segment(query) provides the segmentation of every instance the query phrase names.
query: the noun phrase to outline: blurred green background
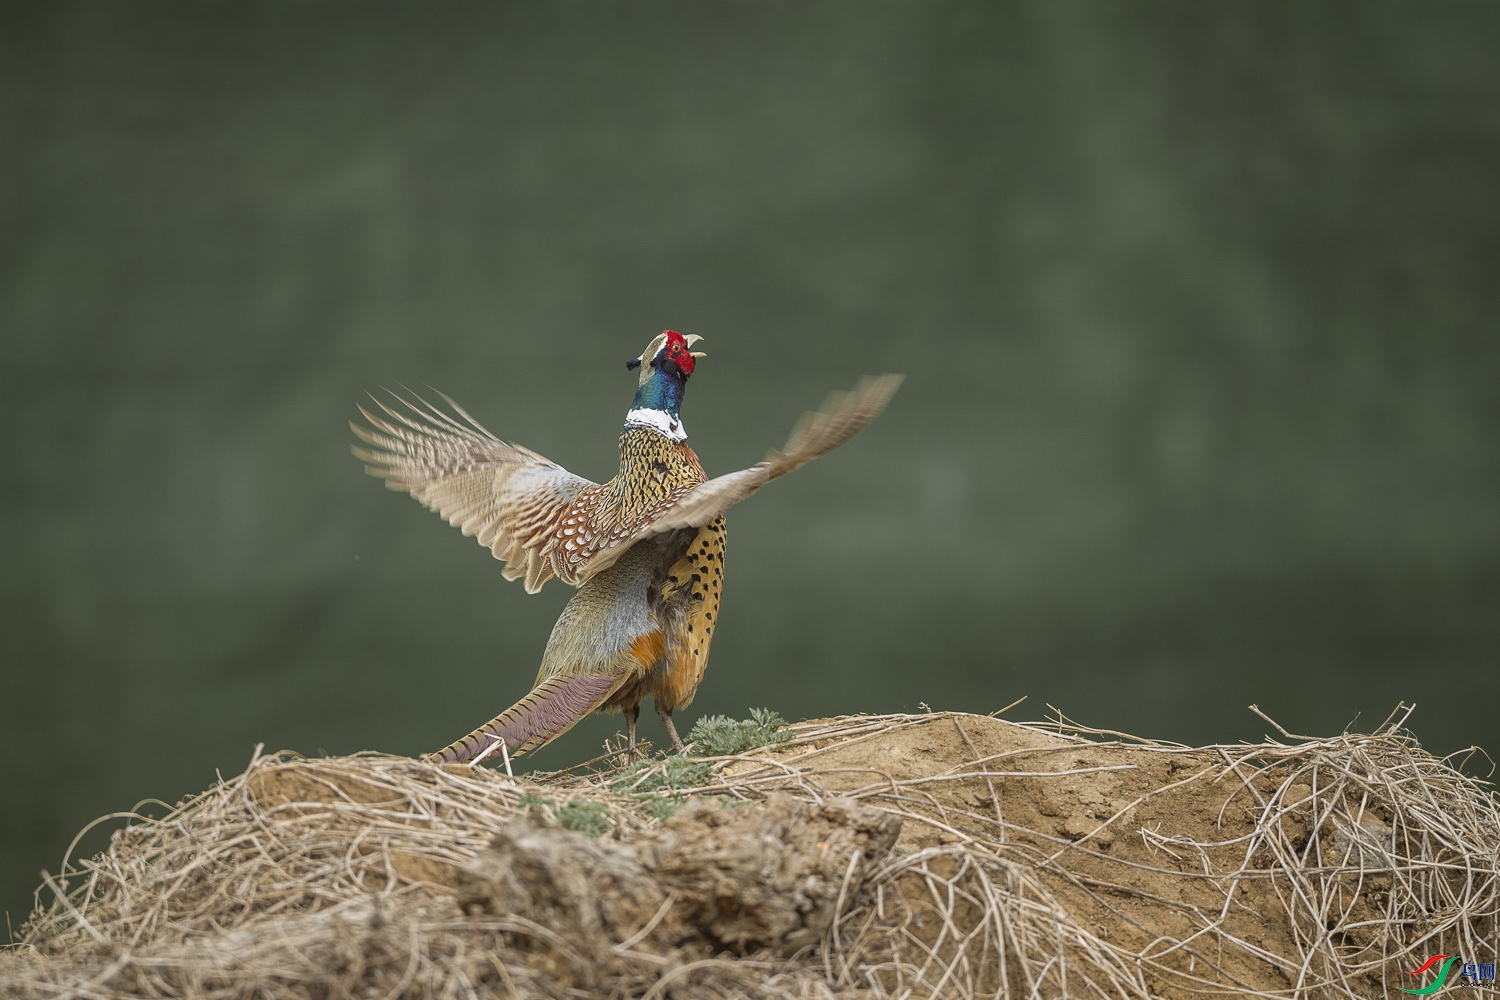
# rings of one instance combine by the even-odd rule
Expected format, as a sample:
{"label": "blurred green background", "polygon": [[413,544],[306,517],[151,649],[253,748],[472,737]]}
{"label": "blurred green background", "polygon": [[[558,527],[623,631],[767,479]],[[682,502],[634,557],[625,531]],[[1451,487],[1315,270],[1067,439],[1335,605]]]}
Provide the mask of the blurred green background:
{"label": "blurred green background", "polygon": [[[0,770],[0,908],[24,920],[32,888],[85,821],[150,796],[173,800],[243,768],[253,748],[418,753],[445,744],[525,693],[567,588],[528,598],[473,541],[359,471],[346,422],[367,388],[402,383],[444,389],[492,429],[595,479],[609,477],[634,378],[622,367],[663,326],[707,335],[683,414],[710,474],[755,462],[827,391],[884,370],[910,376],[888,412],[847,446],[733,510],[724,622],[699,700],[679,720],[767,705],[790,717],[937,707],[987,712],[1029,694],[1012,718],[1042,717],[1049,701],[1083,722],[1191,743],[1260,737],[1253,701],[1295,732],[1378,724],[1401,698],[1421,703],[1411,725],[1433,750],[1500,743],[1500,6],[1387,4],[749,3],[499,5],[9,3],[0,8],[0,409],[4,427],[0,719],[10,763]],[[620,723],[595,718],[534,759],[553,768],[592,756]]]}

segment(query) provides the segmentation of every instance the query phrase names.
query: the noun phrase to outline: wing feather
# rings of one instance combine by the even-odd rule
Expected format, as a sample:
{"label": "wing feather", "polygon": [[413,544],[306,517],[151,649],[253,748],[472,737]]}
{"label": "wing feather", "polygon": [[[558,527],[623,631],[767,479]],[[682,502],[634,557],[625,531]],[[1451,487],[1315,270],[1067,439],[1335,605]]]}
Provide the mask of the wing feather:
{"label": "wing feather", "polygon": [[366,464],[366,472],[384,480],[389,488],[407,493],[489,549],[496,558],[505,561],[505,579],[522,579],[529,594],[537,591],[562,568],[548,544],[579,494],[597,484],[575,475],[531,450],[499,440],[446,395],[442,396],[451,413],[408,391],[410,397],[390,393],[390,401],[372,395],[375,410],[358,407],[368,426],[350,422],[355,435],[369,447],[353,446],[354,455]]}
{"label": "wing feather", "polygon": [[602,548],[575,573],[581,583],[614,563],[625,550],[643,538],[681,528],[702,527],[774,479],[792,472],[850,439],[881,412],[905,378],[901,374],[862,378],[851,391],[831,393],[821,410],[803,414],[783,449],[770,451],[766,459],[752,467],[712,478],[666,501],[645,524]]}

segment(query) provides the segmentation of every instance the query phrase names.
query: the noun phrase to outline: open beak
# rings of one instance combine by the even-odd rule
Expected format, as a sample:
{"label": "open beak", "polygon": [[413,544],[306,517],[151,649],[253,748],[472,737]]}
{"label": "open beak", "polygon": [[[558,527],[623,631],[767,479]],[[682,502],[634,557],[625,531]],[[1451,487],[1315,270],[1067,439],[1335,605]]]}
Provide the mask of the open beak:
{"label": "open beak", "polygon": [[[702,335],[692,334],[687,334],[683,336],[685,341],[690,348],[696,343],[703,339]],[[707,356],[706,352],[696,351],[689,351],[690,355],[695,358],[702,358]]]}

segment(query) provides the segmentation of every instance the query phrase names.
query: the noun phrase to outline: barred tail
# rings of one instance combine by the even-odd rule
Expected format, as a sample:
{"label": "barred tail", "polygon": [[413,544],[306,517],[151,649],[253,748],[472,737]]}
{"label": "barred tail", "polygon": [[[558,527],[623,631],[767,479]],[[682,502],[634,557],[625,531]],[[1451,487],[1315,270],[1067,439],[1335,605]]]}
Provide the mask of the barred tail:
{"label": "barred tail", "polygon": [[427,755],[424,759],[443,762],[466,762],[493,749],[498,758],[500,740],[505,740],[505,750],[511,758],[540,747],[561,735],[601,705],[624,684],[631,674],[623,671],[618,673],[559,677],[552,677],[537,685],[528,695],[484,725],[438,752]]}

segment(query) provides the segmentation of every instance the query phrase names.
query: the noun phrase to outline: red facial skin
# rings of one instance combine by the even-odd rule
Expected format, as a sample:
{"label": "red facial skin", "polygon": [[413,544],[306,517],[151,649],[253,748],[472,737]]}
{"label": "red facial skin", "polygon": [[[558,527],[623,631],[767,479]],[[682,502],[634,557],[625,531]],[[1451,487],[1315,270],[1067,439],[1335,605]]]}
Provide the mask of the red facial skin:
{"label": "red facial skin", "polygon": [[665,358],[675,362],[684,376],[692,375],[697,360],[691,355],[684,336],[676,331],[665,330],[666,342],[664,346]]}

